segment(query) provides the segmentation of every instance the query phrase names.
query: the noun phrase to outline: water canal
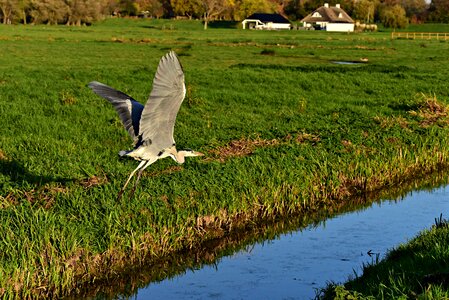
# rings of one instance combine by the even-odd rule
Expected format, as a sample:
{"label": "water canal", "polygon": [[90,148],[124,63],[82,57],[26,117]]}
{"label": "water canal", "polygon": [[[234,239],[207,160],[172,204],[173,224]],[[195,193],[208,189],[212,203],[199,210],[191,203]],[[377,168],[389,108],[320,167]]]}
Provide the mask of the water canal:
{"label": "water canal", "polygon": [[435,217],[449,213],[449,185],[428,191],[415,191],[398,200],[388,200],[375,204],[364,210],[347,213],[322,222],[319,226],[309,227],[300,231],[281,235],[276,239],[257,243],[224,258],[212,265],[207,265],[198,270],[188,270],[185,274],[151,284],[138,290],[134,297],[138,299],[309,299],[315,297],[315,290],[325,286],[328,281],[342,282],[355,272],[361,273],[361,264],[371,262],[378,253],[380,257],[384,256],[387,250],[414,237],[418,232],[433,225]]}
{"label": "water canal", "polygon": [[[397,198],[392,200],[377,201],[370,205],[358,206],[363,208],[353,211],[339,214],[333,217],[319,216],[323,221],[304,227],[312,222],[308,219],[294,218],[256,227],[251,231],[238,232],[187,253],[178,253],[157,263],[136,269],[110,282],[88,289],[81,293],[83,298],[105,299],[114,298],[149,299],[310,299],[315,297],[317,290],[325,286],[328,281],[342,282],[355,273],[360,274],[362,265],[384,256],[388,250],[414,237],[421,231],[432,226],[442,212],[444,219],[449,217],[449,185],[444,185],[439,187],[413,191]],[[389,193],[403,195],[399,186],[397,191],[388,191]],[[440,182],[448,182],[447,179],[437,179],[433,184]]]}

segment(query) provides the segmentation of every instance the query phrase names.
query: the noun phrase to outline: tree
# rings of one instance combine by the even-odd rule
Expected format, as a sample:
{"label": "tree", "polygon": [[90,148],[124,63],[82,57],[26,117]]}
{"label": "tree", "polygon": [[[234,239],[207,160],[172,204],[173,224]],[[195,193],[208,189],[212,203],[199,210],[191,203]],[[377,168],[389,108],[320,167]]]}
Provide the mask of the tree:
{"label": "tree", "polygon": [[195,16],[197,16],[201,15],[202,9],[202,2],[199,0],[170,0],[171,5],[175,15],[180,16],[186,16],[190,19]]}
{"label": "tree", "polygon": [[407,20],[405,9],[400,5],[397,4],[393,6],[384,6],[380,14],[381,20],[383,24],[385,27],[396,28],[403,28],[407,27],[408,23],[408,18]]}
{"label": "tree", "polygon": [[202,2],[202,8],[204,24],[204,29],[207,29],[209,21],[219,16],[232,6],[233,6],[233,4],[232,0],[201,0]]}
{"label": "tree", "polygon": [[160,0],[135,0],[136,4],[140,12],[144,12],[150,16],[153,17],[159,18],[163,16],[164,14],[164,7]]}
{"label": "tree", "polygon": [[378,4],[379,3],[375,0],[360,0],[355,3],[353,13],[353,17],[358,20],[362,21],[368,24],[373,22],[376,11]]}
{"label": "tree", "polygon": [[153,13],[153,4],[156,8],[156,6],[159,6],[160,9],[162,6],[162,4],[157,0],[135,0],[135,3],[137,10],[138,13],[144,13],[144,14],[153,16],[152,11]]}
{"label": "tree", "polygon": [[133,0],[120,0],[118,6],[119,4],[120,13],[126,16],[134,16],[138,15],[138,7],[135,1]]}
{"label": "tree", "polygon": [[270,13],[275,12],[275,5],[267,0],[242,0],[238,5],[237,9],[234,15],[234,18],[238,20],[242,20],[249,16],[250,15],[257,12],[262,13]]}
{"label": "tree", "polygon": [[150,0],[151,4],[149,5],[148,10],[152,16],[159,18],[163,17],[165,13],[165,8],[163,4],[158,0]]}
{"label": "tree", "polygon": [[273,12],[276,12],[282,15],[285,15],[285,10],[289,7],[291,2],[293,2],[293,0],[268,0],[268,1],[273,8]]}
{"label": "tree", "polygon": [[17,3],[13,0],[0,0],[0,10],[3,24],[11,24],[13,20],[14,12],[16,8]]}
{"label": "tree", "polygon": [[29,14],[29,11],[31,7],[31,0],[17,0],[17,9],[16,14],[19,15],[22,20],[23,25],[24,24],[27,24],[27,18]]}
{"label": "tree", "polygon": [[66,20],[70,9],[68,5],[62,0],[32,0],[31,5],[32,9],[31,12],[31,16],[33,19],[33,23],[46,23],[50,25],[53,24],[57,24],[65,21]]}
{"label": "tree", "polygon": [[120,9],[119,5],[118,0],[103,0],[103,6],[101,11],[100,14],[102,16],[110,15],[117,16],[120,14]]}
{"label": "tree", "polygon": [[286,6],[284,11],[286,15],[288,15],[290,20],[291,19],[295,20],[297,19],[301,19],[307,15],[305,12],[303,2],[304,4],[304,0],[293,0]]}
{"label": "tree", "polygon": [[447,0],[432,0],[429,7],[429,19],[434,22],[442,22],[449,23],[449,1]]}
{"label": "tree", "polygon": [[411,19],[416,20],[421,20],[425,18],[425,16],[427,9],[427,5],[425,1],[426,0],[402,0],[402,5],[404,8],[406,12],[406,16]]}
{"label": "tree", "polygon": [[75,25],[79,26],[82,24],[91,23],[99,19],[103,10],[103,9],[106,4],[104,1],[92,0],[65,0],[68,7],[67,20],[67,25]]}

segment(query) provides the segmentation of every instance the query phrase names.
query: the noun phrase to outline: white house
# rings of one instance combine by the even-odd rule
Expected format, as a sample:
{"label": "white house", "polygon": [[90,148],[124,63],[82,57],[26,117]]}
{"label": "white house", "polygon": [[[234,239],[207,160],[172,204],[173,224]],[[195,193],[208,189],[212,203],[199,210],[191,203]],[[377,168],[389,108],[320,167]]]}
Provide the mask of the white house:
{"label": "white house", "polygon": [[247,25],[249,29],[257,29],[274,30],[287,29],[287,30],[291,29],[291,23],[287,19],[282,16],[278,14],[256,13],[250,16],[242,21],[243,29],[246,29]]}
{"label": "white house", "polygon": [[352,18],[339,6],[341,5],[337,3],[335,7],[330,7],[328,3],[326,3],[320,7],[310,14],[301,20],[305,28],[312,28],[335,32],[354,32],[354,22]]}

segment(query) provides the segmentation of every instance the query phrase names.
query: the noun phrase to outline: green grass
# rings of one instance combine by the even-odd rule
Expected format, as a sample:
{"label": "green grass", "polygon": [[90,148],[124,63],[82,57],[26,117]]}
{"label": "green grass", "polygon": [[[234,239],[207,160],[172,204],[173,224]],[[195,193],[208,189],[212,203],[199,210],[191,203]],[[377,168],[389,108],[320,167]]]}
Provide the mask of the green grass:
{"label": "green grass", "polygon": [[[0,26],[0,188],[0,288],[4,295],[65,296],[74,286],[108,278],[133,264],[164,257],[179,250],[192,248],[207,240],[225,235],[233,228],[250,224],[256,220],[276,218],[294,213],[306,215],[316,211],[331,211],[351,197],[393,186],[447,167],[449,163],[448,135],[449,63],[447,56],[449,42],[390,40],[389,33],[333,34],[322,32],[269,32],[222,29],[203,30],[200,22],[153,20],[110,19],[90,27]],[[138,162],[118,159],[118,151],[130,148],[131,142],[111,105],[91,92],[85,85],[94,79],[121,90],[142,102],[146,101],[160,56],[172,49],[178,53],[184,68],[188,93],[176,122],[175,137],[179,148],[187,147],[206,153],[206,157],[190,159],[180,168],[171,160],[159,161],[147,169],[132,200],[116,201],[116,194]],[[368,57],[369,63],[357,65],[335,65],[332,61],[355,61]]]}
{"label": "green grass", "polygon": [[448,263],[449,251],[447,246],[449,242],[449,229],[447,221],[440,226],[434,226],[430,229],[422,232],[412,240],[390,251],[384,259],[364,266],[362,275],[350,280],[343,285],[330,284],[320,295],[320,299],[449,299],[449,272]]}
{"label": "green grass", "polygon": [[440,24],[436,23],[429,23],[427,24],[410,24],[407,28],[399,30],[400,31],[406,31],[425,32],[449,32],[449,24],[445,24],[441,23]]}

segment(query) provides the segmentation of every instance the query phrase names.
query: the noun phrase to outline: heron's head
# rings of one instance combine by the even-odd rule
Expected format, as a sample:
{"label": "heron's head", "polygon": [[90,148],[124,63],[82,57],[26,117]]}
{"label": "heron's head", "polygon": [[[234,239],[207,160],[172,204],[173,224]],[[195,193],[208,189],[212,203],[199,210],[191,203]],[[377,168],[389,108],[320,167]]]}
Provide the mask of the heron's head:
{"label": "heron's head", "polygon": [[177,152],[176,158],[175,160],[179,163],[184,163],[185,159],[185,157],[190,157],[203,156],[204,154],[200,152],[195,151],[190,149],[185,149],[187,150],[182,150]]}

